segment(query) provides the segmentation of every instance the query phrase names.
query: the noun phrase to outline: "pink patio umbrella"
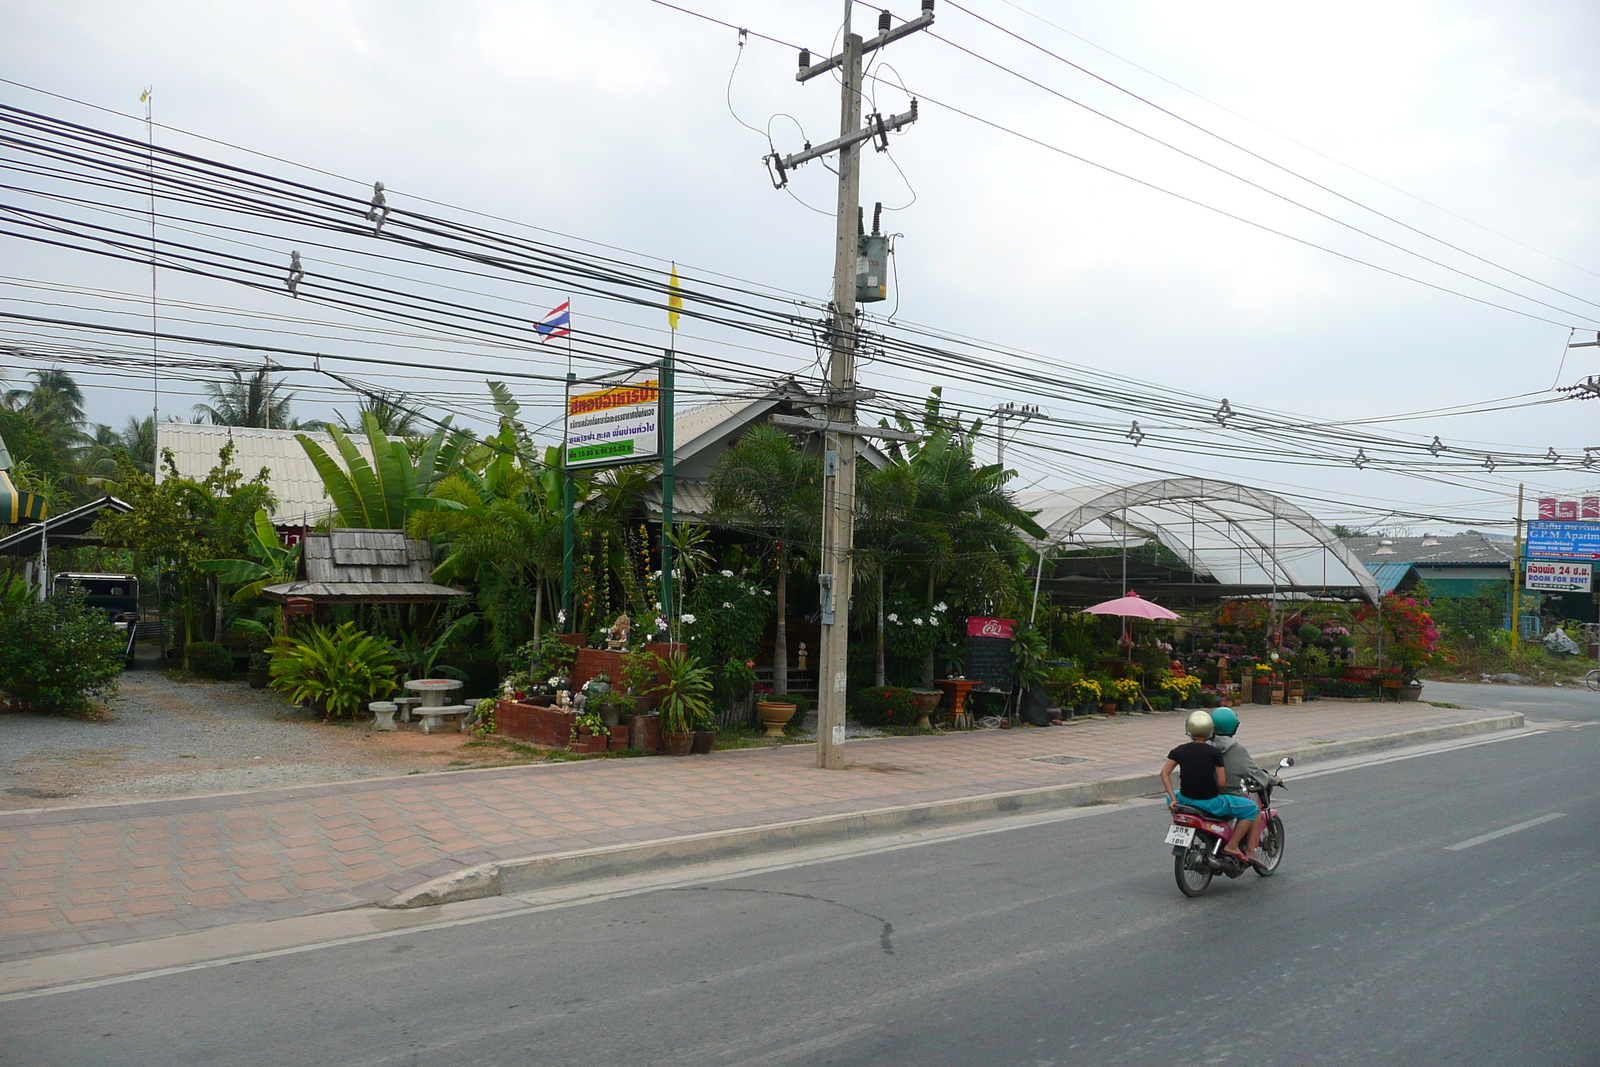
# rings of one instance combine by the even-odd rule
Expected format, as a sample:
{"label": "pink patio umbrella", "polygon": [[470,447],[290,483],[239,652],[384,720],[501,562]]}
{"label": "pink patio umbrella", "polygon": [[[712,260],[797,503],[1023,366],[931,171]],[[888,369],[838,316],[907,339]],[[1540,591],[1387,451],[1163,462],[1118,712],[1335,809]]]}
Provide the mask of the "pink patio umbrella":
{"label": "pink patio umbrella", "polygon": [[1140,597],[1137,592],[1131,591],[1123,596],[1083,609],[1083,613],[1141,618],[1153,620],[1175,620],[1181,618],[1178,614]]}

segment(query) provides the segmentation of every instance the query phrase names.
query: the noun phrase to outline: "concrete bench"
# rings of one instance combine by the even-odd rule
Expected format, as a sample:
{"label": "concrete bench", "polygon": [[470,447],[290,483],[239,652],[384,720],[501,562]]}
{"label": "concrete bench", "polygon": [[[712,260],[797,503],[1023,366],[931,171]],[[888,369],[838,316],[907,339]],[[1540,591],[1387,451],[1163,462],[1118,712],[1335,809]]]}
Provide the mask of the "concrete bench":
{"label": "concrete bench", "polygon": [[460,731],[466,731],[465,718],[473,709],[473,705],[457,704],[429,707],[425,706],[415,709],[415,714],[422,716],[422,729],[425,734],[431,733],[433,729],[444,727],[444,718],[461,716]]}
{"label": "concrete bench", "polygon": [[412,721],[412,709],[416,707],[422,703],[423,698],[412,696],[401,696],[393,698],[390,702],[395,704],[401,710],[401,721],[408,722]]}

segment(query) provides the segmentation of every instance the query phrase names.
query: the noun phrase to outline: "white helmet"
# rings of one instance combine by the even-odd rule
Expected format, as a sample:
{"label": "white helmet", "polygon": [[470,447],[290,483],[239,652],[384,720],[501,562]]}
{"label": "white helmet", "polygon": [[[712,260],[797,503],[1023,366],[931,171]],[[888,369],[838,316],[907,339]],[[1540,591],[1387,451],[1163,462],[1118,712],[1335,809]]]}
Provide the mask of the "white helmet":
{"label": "white helmet", "polygon": [[1205,710],[1195,710],[1186,718],[1186,731],[1189,736],[1205,739],[1212,737],[1214,732],[1214,724],[1212,716]]}

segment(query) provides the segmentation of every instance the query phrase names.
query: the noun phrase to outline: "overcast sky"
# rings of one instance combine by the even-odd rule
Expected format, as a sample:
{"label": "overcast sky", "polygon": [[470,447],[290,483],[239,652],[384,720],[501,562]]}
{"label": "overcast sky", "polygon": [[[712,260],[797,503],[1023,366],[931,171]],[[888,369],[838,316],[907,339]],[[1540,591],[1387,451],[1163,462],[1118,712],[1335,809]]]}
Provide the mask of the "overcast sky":
{"label": "overcast sky", "polygon": [[[1600,7],[1575,1],[1326,4],[965,0],[965,7],[1247,149],[1430,235],[1421,236],[1222,144],[941,2],[935,30],[950,41],[1292,199],[1520,295],[1512,295],[1372,240],[1194,162],[925,34],[891,45],[874,66],[876,106],[902,112],[910,90],[1219,210],[1206,209],[930,104],[887,156],[866,154],[861,199],[896,209],[899,317],[1209,396],[1324,420],[1364,418],[1523,394],[1600,372],[1600,348],[1564,350],[1570,329],[1600,326],[1600,138]],[[831,269],[831,221],[805,205],[832,210],[833,176],[814,163],[796,174],[792,196],[773,190],[760,161],[771,140],[783,152],[837,133],[837,83],[796,84],[794,52],[752,36],[741,52],[735,32],[643,0],[410,3],[32,3],[0,2],[0,76],[133,115],[153,84],[156,121],[364,181],[384,180],[397,207],[411,193],[824,299]],[[1588,489],[1582,474],[1409,478],[1379,472],[1230,462],[1221,467],[1127,447],[1104,455],[1186,473],[1203,470],[1330,500],[1509,519],[1519,479],[1538,492]],[[1390,430],[1529,451],[1598,445],[1594,401],[1390,425]],[[680,5],[823,54],[837,45],[842,3],[687,0]],[[1135,477],[1092,458],[1067,467],[1022,445],[1008,454],[1029,484]],[[24,278],[97,276],[1,237],[0,274]],[[149,405],[132,381],[95,383],[90,416],[114,424]],[[0,101],[138,134],[135,126],[0,84]],[[1218,210],[1417,279],[1527,312],[1529,318],[1423,286],[1224,216]],[[946,390],[975,412],[1009,396],[950,381]],[[877,8],[857,7],[856,28],[871,33]],[[326,414],[321,393],[298,414]],[[137,293],[136,273],[115,282]]]}

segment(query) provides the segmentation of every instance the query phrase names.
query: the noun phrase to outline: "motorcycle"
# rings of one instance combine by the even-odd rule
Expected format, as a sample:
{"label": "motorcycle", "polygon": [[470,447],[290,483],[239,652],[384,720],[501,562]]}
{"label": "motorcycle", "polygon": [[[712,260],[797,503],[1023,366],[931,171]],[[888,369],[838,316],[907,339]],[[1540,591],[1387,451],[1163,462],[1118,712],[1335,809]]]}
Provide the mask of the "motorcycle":
{"label": "motorcycle", "polygon": [[[1262,862],[1258,867],[1222,852],[1234,829],[1230,822],[1216,818],[1197,809],[1179,804],[1172,808],[1173,823],[1164,842],[1173,848],[1175,878],[1179,888],[1187,897],[1195,897],[1204,892],[1217,873],[1234,879],[1253,867],[1262,878],[1274,875],[1283,859],[1285,841],[1282,817],[1270,806],[1274,788],[1286,788],[1280,780],[1260,784],[1250,781],[1244,783],[1245,791],[1258,794],[1261,816],[1265,820],[1258,847]],[[1293,757],[1284,757],[1277,766],[1280,771],[1294,765]]]}

